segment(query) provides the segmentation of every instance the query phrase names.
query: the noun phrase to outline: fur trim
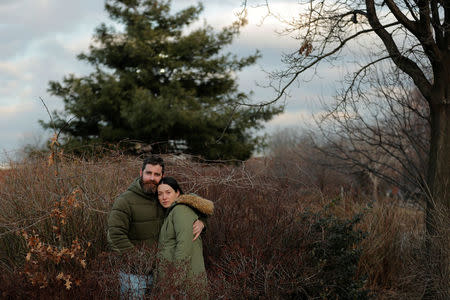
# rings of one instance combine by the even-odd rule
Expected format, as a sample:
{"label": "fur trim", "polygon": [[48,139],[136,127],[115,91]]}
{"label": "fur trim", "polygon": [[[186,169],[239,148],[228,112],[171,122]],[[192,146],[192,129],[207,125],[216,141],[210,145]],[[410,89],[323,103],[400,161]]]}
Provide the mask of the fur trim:
{"label": "fur trim", "polygon": [[202,213],[208,215],[212,215],[214,210],[214,203],[211,201],[198,196],[194,194],[184,194],[182,195],[181,195],[177,198],[176,203],[182,203],[190,206],[196,209]]}

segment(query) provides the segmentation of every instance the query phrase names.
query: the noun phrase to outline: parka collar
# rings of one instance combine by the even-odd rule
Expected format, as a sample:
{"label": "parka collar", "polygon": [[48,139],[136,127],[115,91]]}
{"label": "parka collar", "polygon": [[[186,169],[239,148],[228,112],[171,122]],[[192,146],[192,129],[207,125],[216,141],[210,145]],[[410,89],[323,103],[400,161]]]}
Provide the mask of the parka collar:
{"label": "parka collar", "polygon": [[203,198],[194,194],[183,194],[178,197],[175,201],[169,208],[167,212],[168,214],[176,205],[180,204],[184,204],[190,206],[190,207],[195,209],[201,213],[209,216],[213,215],[214,209],[214,203],[211,201]]}

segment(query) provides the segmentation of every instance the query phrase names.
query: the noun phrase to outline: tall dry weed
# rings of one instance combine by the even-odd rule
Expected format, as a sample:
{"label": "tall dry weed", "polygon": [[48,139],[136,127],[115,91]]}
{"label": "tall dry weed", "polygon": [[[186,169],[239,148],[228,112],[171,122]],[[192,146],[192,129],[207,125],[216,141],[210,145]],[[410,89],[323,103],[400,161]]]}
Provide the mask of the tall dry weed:
{"label": "tall dry weed", "polygon": [[[59,155],[57,163],[54,155],[49,158],[45,156],[37,157],[19,162],[11,163],[12,169],[4,176],[0,194],[1,203],[0,222],[0,265],[3,277],[15,278],[10,283],[21,282],[17,276],[22,273],[31,285],[38,287],[41,292],[54,288],[60,282],[64,290],[71,290],[80,286],[85,277],[89,277],[84,270],[91,260],[107,250],[106,231],[106,216],[115,197],[122,192],[121,184],[126,185],[125,180],[132,178],[131,172],[134,161],[116,156],[103,161],[96,160],[88,161],[74,157]],[[18,293],[13,284],[9,289],[13,296]],[[23,287],[23,297],[27,292],[27,288]],[[127,173],[131,176],[126,178]]]}
{"label": "tall dry weed", "polygon": [[[363,212],[362,220],[352,228],[364,231],[368,234],[360,243],[362,250],[354,280],[367,275],[366,287],[375,291],[378,298],[418,298],[423,292],[424,280],[420,274],[428,266],[426,260],[422,258],[424,241],[423,216],[421,210],[401,207],[385,200],[370,205],[352,196],[339,200],[339,189],[316,188],[298,182],[306,175],[297,180],[294,175],[279,179],[269,161],[228,164],[213,164],[176,156],[166,156],[166,174],[177,178],[186,192],[194,192],[215,202],[215,216],[209,217],[206,233],[202,234],[205,260],[209,281],[211,298],[267,298],[271,299],[321,297],[319,291],[323,287],[332,293],[332,283],[339,279],[331,275],[344,269],[327,269],[331,266],[322,263],[312,249],[326,249],[332,245],[331,232],[321,228],[341,228],[342,237],[350,233],[343,224],[357,214]],[[95,159],[85,159],[63,155],[58,156],[58,174],[54,174],[54,166],[49,166],[47,157],[43,156],[14,163],[0,186],[0,289],[10,298],[21,298],[29,296],[67,298],[95,295],[99,298],[114,298],[118,296],[118,271],[128,267],[143,273],[152,268],[153,262],[138,253],[130,254],[133,258],[125,259],[110,252],[106,238],[106,217],[116,197],[123,192],[138,174],[142,159],[127,157],[119,153]],[[58,251],[71,247],[72,241],[77,240],[86,251],[86,269],[75,264],[71,270],[71,277],[81,280],[79,289],[74,282],[70,291],[64,288],[66,276],[55,282],[59,284],[43,289],[31,286],[27,277],[16,275],[23,271],[30,248],[25,237],[16,233],[24,230],[38,237],[44,244],[56,246]],[[337,263],[359,245],[349,241],[347,252],[335,253],[332,260]],[[76,197],[77,206],[64,202],[74,191],[78,191]],[[448,219],[439,235],[445,248]],[[445,284],[445,274],[441,272],[434,281],[442,288]],[[57,276],[60,266],[55,266],[53,273],[48,271],[47,276]],[[55,222],[63,220],[66,224],[55,230]],[[327,206],[328,218],[324,214],[323,205]],[[325,181],[321,187],[329,185]],[[335,220],[327,223],[322,220]]]}

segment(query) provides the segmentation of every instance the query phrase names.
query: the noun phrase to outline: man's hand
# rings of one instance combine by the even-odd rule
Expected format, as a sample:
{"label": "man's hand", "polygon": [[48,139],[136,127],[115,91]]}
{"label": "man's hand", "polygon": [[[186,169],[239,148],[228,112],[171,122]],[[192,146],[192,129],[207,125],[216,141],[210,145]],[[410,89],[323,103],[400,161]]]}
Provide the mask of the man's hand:
{"label": "man's hand", "polygon": [[200,235],[205,226],[202,221],[198,220],[196,220],[193,224],[193,234],[194,236],[193,241],[195,241]]}

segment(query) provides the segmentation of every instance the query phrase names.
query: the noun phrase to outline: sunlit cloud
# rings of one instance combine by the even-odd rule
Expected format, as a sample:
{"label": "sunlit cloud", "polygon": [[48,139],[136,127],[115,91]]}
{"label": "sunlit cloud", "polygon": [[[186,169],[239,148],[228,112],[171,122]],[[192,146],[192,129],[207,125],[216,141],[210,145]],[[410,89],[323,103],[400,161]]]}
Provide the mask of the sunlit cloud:
{"label": "sunlit cloud", "polygon": [[323,112],[319,112],[313,113],[307,110],[298,110],[294,111],[288,111],[281,114],[275,117],[270,121],[267,124],[265,129],[267,133],[271,134],[280,129],[281,128],[287,128],[291,127],[300,128],[304,127],[310,128],[315,125],[315,121],[319,116],[323,114]]}
{"label": "sunlit cloud", "polygon": [[23,103],[20,104],[14,104],[2,106],[0,106],[0,118],[3,119],[7,119],[13,117],[13,115],[23,112],[30,111],[34,108]]}

